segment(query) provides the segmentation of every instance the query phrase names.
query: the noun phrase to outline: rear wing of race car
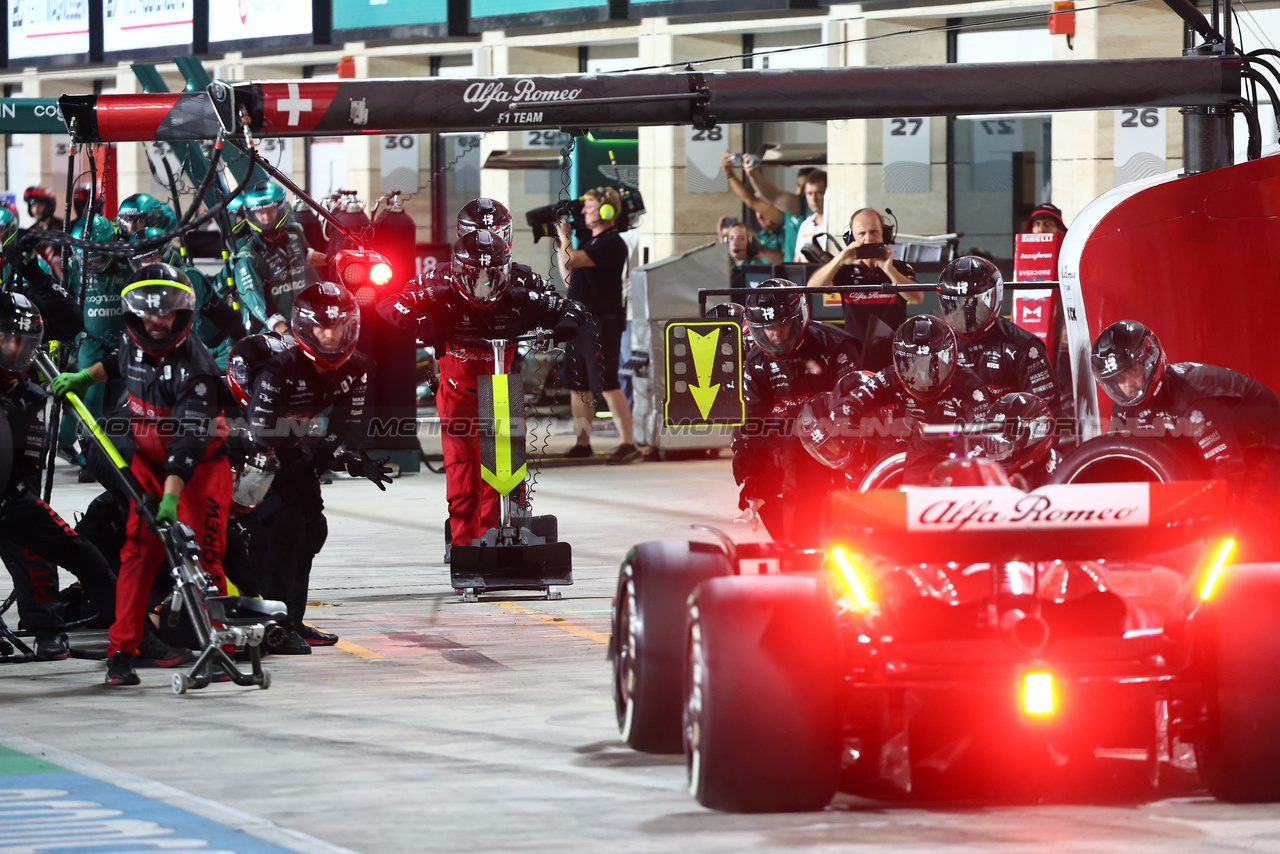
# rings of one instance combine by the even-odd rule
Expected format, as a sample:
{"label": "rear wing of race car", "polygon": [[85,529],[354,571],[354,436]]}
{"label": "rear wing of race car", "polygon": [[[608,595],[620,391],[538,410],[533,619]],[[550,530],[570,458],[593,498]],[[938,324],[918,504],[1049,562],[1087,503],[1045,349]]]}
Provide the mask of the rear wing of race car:
{"label": "rear wing of race car", "polygon": [[1228,486],[1220,481],[1190,481],[1167,483],[1119,483],[1054,485],[1027,492],[1011,487],[913,488],[864,492],[844,492],[833,494],[828,532],[832,542],[901,562],[1045,561],[1132,557],[1169,550],[1205,538],[1229,535],[1232,531]]}

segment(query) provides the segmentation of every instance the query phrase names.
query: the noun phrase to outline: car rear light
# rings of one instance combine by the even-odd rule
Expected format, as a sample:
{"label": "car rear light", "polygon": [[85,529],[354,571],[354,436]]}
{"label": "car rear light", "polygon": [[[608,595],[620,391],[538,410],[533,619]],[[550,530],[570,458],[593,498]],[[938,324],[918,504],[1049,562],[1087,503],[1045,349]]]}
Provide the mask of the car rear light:
{"label": "car rear light", "polygon": [[842,548],[837,547],[832,549],[830,553],[847,590],[860,610],[867,611],[871,610],[871,603],[861,579],[850,558]]}
{"label": "car rear light", "polygon": [[1053,713],[1055,701],[1053,679],[1051,673],[1028,673],[1024,676],[1023,685],[1023,706],[1027,714],[1034,715],[1047,715]]}
{"label": "car rear light", "polygon": [[1234,546],[1234,539],[1228,537],[1222,543],[1210,568],[1200,592],[1200,597],[1202,601],[1208,600],[1214,592],[1215,585],[1228,557]]}

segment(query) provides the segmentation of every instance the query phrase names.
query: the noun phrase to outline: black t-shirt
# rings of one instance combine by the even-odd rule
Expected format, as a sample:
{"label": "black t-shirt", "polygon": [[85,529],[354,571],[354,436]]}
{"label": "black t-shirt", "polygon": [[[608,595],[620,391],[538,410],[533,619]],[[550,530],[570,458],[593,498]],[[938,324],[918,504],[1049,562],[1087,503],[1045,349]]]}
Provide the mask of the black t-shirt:
{"label": "black t-shirt", "polygon": [[[869,322],[874,318],[884,323],[888,327],[890,336],[907,317],[906,300],[898,294],[868,292],[843,294],[844,330],[864,344],[867,335]],[[891,279],[878,267],[870,267],[860,264],[844,264],[837,270],[832,283],[838,286],[873,284],[880,285],[890,283]],[[916,276],[913,267],[895,259],[893,263],[898,272],[915,280]]]}
{"label": "black t-shirt", "polygon": [[568,283],[568,298],[582,303],[593,316],[608,316],[621,317],[624,313],[622,281],[623,273],[629,254],[628,246],[615,229],[611,229],[587,240],[580,248],[594,261],[595,267],[581,267],[571,269]]}

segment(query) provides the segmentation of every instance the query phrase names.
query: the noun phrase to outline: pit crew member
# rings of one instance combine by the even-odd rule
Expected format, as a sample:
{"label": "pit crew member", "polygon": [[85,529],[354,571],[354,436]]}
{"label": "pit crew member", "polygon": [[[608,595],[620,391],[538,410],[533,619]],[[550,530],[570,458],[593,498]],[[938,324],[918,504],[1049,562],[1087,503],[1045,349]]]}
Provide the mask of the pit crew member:
{"label": "pit crew member", "polygon": [[[373,459],[361,450],[349,450],[363,434],[366,399],[374,364],[368,356],[356,352],[360,329],[360,310],[353,296],[341,285],[322,281],[301,291],[291,303],[291,323],[297,346],[287,346],[267,360],[255,377],[246,415],[254,438],[275,451],[279,467],[265,497],[251,514],[251,554],[265,595],[286,603],[292,627],[280,652],[306,655],[313,645],[334,645],[339,637],[303,623],[312,563],[328,536],[319,476],[324,470],[343,468],[354,477],[366,477],[384,490],[390,479],[385,464],[389,458]],[[324,433],[316,428],[316,418],[330,409]]]}
{"label": "pit crew member", "polygon": [[957,337],[959,364],[974,371],[986,383],[995,398],[1017,390],[1031,394],[1046,402],[1052,411],[1058,412],[1059,396],[1044,344],[1037,336],[1000,316],[1004,293],[1002,276],[996,265],[986,259],[974,256],[965,256],[951,261],[940,275],[937,289],[942,315]]}
{"label": "pit crew member", "polygon": [[449,271],[433,270],[410,282],[400,294],[384,298],[378,305],[379,314],[395,326],[413,331],[421,342],[435,348],[442,378],[436,400],[443,428],[442,439],[447,481],[451,545],[469,545],[500,521],[500,496],[480,478],[480,438],[477,431],[479,377],[510,369],[511,347],[506,351],[507,364],[494,366],[492,348],[453,342],[453,337],[509,339],[539,328],[550,328],[557,343],[574,338],[587,317],[582,305],[548,291],[538,274],[518,272],[512,265],[507,244],[500,235],[483,229],[465,234],[455,246]]}
{"label": "pit crew member", "polygon": [[815,544],[821,532],[823,501],[831,486],[831,472],[812,461],[793,432],[795,412],[811,397],[832,390],[841,379],[857,373],[857,342],[838,328],[810,319],[808,295],[786,290],[797,286],[787,280],[771,278],[746,296],[747,326],[752,345],[745,354],[743,366],[745,410],[744,424],[735,430],[733,442],[733,474],[740,488],[739,507],[745,511],[742,518],[754,526],[759,515],[773,539],[805,546]]}
{"label": "pit crew member", "polygon": [[[219,402],[220,374],[206,347],[190,333],[197,307],[194,290],[180,269],[157,263],[138,270],[121,293],[126,329],[116,359],[95,363],[77,373],[59,375],[52,384],[53,392],[82,391],[113,376],[123,376],[127,387],[135,448],[130,469],[144,490],[159,497],[155,518],[161,522],[184,522],[200,537],[202,566],[222,593],[226,588],[222,566],[231,483],[230,467],[222,446],[226,429]],[[106,684],[116,686],[139,684],[133,660],[144,637],[145,612],[154,576],[165,560],[163,546],[135,508],[129,517],[117,591],[116,620],[110,628]]]}

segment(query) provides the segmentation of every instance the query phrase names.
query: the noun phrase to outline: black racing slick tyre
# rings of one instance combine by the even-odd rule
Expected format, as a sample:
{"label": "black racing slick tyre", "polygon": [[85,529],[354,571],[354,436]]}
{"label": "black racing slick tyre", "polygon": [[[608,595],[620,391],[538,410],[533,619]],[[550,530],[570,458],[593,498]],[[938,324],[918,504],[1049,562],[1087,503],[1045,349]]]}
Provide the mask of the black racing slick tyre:
{"label": "black racing slick tyre", "polygon": [[677,754],[682,750],[681,717],[687,598],[703,580],[732,573],[725,551],[715,544],[673,540],[639,543],[628,554],[621,567],[613,610],[610,655],[613,667],[613,688],[618,724],[623,740],[632,748],[643,752]]}
{"label": "black racing slick tyre", "polygon": [[1201,709],[1203,724],[1195,745],[1198,770],[1205,785],[1216,798],[1230,802],[1280,802],[1280,668],[1280,564],[1263,564],[1227,565],[1218,578],[1213,593],[1193,622],[1193,636],[1196,640],[1204,688]]}
{"label": "black racing slick tyre", "polygon": [[841,723],[838,699],[841,685],[839,635],[835,603],[821,576],[790,576],[742,576],[712,579],[700,585],[690,601],[684,715],[685,755],[691,792],[704,807],[731,812],[784,812],[821,810],[838,790],[840,771]]}
{"label": "black racing slick tyre", "polygon": [[1202,462],[1194,455],[1190,447],[1159,438],[1143,438],[1131,436],[1110,435],[1097,437],[1082,444],[1067,455],[1052,474],[1051,482],[1056,484],[1079,483],[1142,482],[1167,483],[1177,481],[1201,479],[1204,475]]}

